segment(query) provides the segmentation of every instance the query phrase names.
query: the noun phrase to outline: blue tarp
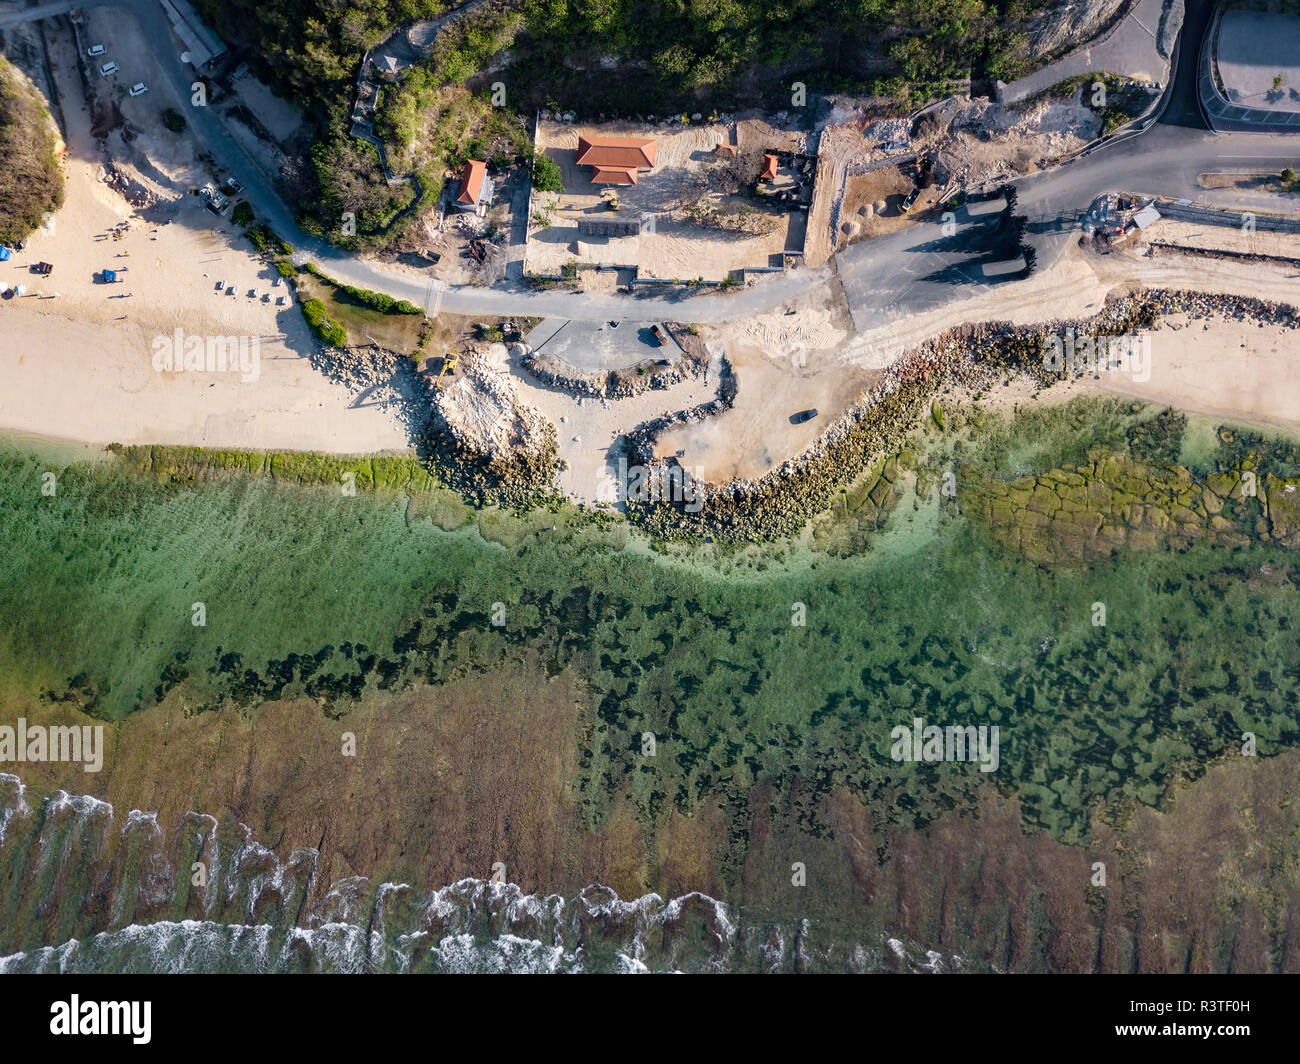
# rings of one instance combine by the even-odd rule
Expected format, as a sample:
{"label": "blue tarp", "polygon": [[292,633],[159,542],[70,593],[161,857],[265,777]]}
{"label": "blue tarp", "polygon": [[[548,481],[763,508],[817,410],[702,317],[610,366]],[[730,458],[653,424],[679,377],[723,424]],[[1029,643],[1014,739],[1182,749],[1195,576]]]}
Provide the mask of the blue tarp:
{"label": "blue tarp", "polygon": [[102,270],[102,278],[104,283],[115,283],[117,279],[116,275],[116,271],[108,270]]}
{"label": "blue tarp", "polygon": [[0,261],[7,261],[11,256],[11,252],[9,248],[0,246]]}

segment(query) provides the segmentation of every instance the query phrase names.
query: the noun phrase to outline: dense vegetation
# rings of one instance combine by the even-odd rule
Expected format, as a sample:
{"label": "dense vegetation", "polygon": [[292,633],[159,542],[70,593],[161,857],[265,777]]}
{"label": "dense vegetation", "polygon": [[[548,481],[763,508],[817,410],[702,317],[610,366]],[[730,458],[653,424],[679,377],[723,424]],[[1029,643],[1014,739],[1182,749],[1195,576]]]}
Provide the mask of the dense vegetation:
{"label": "dense vegetation", "polygon": [[56,211],[64,201],[64,183],[56,131],[42,99],[32,86],[4,57],[0,55],[0,242],[10,244],[24,240],[43,223],[47,214]]}
{"label": "dense vegetation", "polygon": [[[811,88],[906,90],[909,86],[975,75],[1004,76],[1012,72],[1025,42],[1020,32],[1031,10],[1043,4],[1009,0],[795,0],[777,7],[754,0],[700,0],[688,5],[628,0],[497,0],[467,19],[454,22],[439,40],[433,67],[441,83],[464,82],[483,69],[491,56],[509,44],[514,60],[504,79],[514,107],[523,112],[550,99],[585,112],[668,113],[706,101],[767,102],[781,107],[781,100],[762,95],[779,85],[789,104],[785,82],[795,73],[806,74]],[[204,0],[200,5],[224,36],[256,46],[263,74],[305,104],[332,104],[351,85],[361,54],[404,20],[435,17],[445,6],[436,0],[342,0]],[[596,61],[601,56],[618,56],[620,67],[609,70]]]}
{"label": "dense vegetation", "polygon": [[343,347],[347,342],[347,331],[338,323],[329,317],[327,309],[321,300],[313,298],[302,302],[302,312],[305,320],[322,342],[334,347]]}
{"label": "dense vegetation", "polygon": [[[442,186],[443,173],[468,157],[487,157],[497,167],[531,158],[525,124],[536,108],[573,108],[585,117],[706,112],[725,107],[790,108],[795,82],[805,83],[809,102],[817,91],[872,93],[896,97],[906,104],[933,96],[959,78],[1014,76],[1025,57],[1024,24],[1039,0],[797,0],[775,8],[757,0],[700,0],[688,5],[629,0],[493,0],[445,26],[425,63],[410,69],[381,93],[375,128],[386,145],[394,173],[415,175],[431,204]],[[386,181],[375,148],[349,136],[351,99],[362,54],[404,21],[435,17],[444,6],[435,0],[340,0],[203,0],[204,12],[228,39],[251,46],[261,75],[321,119],[305,188],[300,191],[305,228],[351,247],[393,243],[407,223],[417,188]],[[487,91],[495,80],[505,86],[506,107],[492,107]],[[342,228],[345,214],[355,216],[355,233]],[[483,73],[508,48],[508,62]]]}

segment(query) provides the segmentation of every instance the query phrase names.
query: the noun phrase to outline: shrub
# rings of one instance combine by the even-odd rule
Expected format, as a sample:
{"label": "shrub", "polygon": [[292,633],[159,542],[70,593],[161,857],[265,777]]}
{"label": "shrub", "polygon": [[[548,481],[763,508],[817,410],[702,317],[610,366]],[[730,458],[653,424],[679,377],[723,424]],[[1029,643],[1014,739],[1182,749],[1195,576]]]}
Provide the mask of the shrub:
{"label": "shrub", "polygon": [[232,219],[235,224],[246,227],[252,224],[254,220],[254,213],[247,201],[240,201],[235,207],[232,213]]}
{"label": "shrub", "polygon": [[563,191],[563,184],[561,170],[556,162],[542,153],[537,153],[534,157],[532,180],[534,189],[538,191],[559,193]]}
{"label": "shrub", "polygon": [[169,131],[179,134],[186,128],[186,122],[183,116],[178,112],[171,108],[167,108],[162,115],[162,122]]}
{"label": "shrub", "polygon": [[64,181],[53,124],[42,98],[16,69],[0,55],[0,167],[0,242],[14,243],[25,239],[62,205],[64,197]]}
{"label": "shrub", "polygon": [[321,300],[314,298],[306,301],[302,304],[302,312],[305,319],[320,340],[334,347],[344,347],[347,341],[347,334],[344,327],[329,317],[326,306]]}

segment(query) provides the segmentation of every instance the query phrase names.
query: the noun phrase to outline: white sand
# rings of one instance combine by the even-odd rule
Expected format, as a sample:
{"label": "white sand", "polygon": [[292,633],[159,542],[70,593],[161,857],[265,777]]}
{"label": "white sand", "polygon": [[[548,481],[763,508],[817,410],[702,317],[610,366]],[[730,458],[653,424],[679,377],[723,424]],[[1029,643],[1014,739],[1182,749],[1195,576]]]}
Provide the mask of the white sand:
{"label": "white sand", "polygon": [[345,388],[326,381],[306,359],[277,339],[261,342],[259,379],[245,384],[237,373],[159,373],[151,366],[153,330],[123,322],[110,328],[5,306],[0,315],[5,341],[0,354],[0,372],[6,384],[0,395],[0,427],[88,442],[189,444],[215,448],[316,450],[337,453],[366,453],[407,449],[405,434],[388,413],[374,406],[354,406]]}
{"label": "white sand", "polygon": [[[130,147],[117,134],[109,140],[134,188],[156,201],[152,216],[171,214],[171,225],[147,221],[104,178],[104,157],[89,133],[90,110],[65,106],[69,126],[66,201],[48,231],[36,233],[10,261],[0,264],[0,282],[27,285],[29,295],[0,301],[0,428],[96,443],[178,443],[224,448],[305,449],[342,453],[406,450],[405,431],[380,407],[354,402],[345,388],[322,377],[306,359],[314,344],[286,285],[274,286],[275,272],[258,260],[230,223],[205,211],[187,190],[205,179],[190,139],[163,132],[157,117],[163,108],[176,105],[160,83],[143,97],[122,103],[128,120],[142,131]],[[243,338],[258,349],[256,380],[242,381],[239,373],[158,372],[153,365],[154,339],[180,328],[188,335]],[[61,38],[52,50],[55,72],[67,100],[80,93],[70,48]],[[113,20],[114,49],[128,51],[135,21],[119,17]],[[94,284],[94,275],[103,268],[123,270],[119,285]],[[49,278],[29,273],[28,264],[43,260],[55,264]],[[110,227],[125,220],[132,226],[119,241],[106,235]],[[216,292],[217,280],[234,284],[236,296]]]}

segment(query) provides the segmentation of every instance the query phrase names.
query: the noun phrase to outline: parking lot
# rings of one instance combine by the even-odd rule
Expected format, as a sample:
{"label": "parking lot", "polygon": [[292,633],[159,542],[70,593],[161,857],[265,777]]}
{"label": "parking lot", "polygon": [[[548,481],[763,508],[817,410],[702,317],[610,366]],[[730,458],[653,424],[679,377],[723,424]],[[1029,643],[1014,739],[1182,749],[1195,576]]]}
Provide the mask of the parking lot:
{"label": "parking lot", "polygon": [[[631,321],[615,322],[587,322],[547,318],[524,338],[533,349],[559,359],[578,370],[587,371],[603,371],[628,368],[651,359],[668,359],[675,362],[684,353],[660,323]],[[652,331],[658,326],[667,343],[660,345]]]}

